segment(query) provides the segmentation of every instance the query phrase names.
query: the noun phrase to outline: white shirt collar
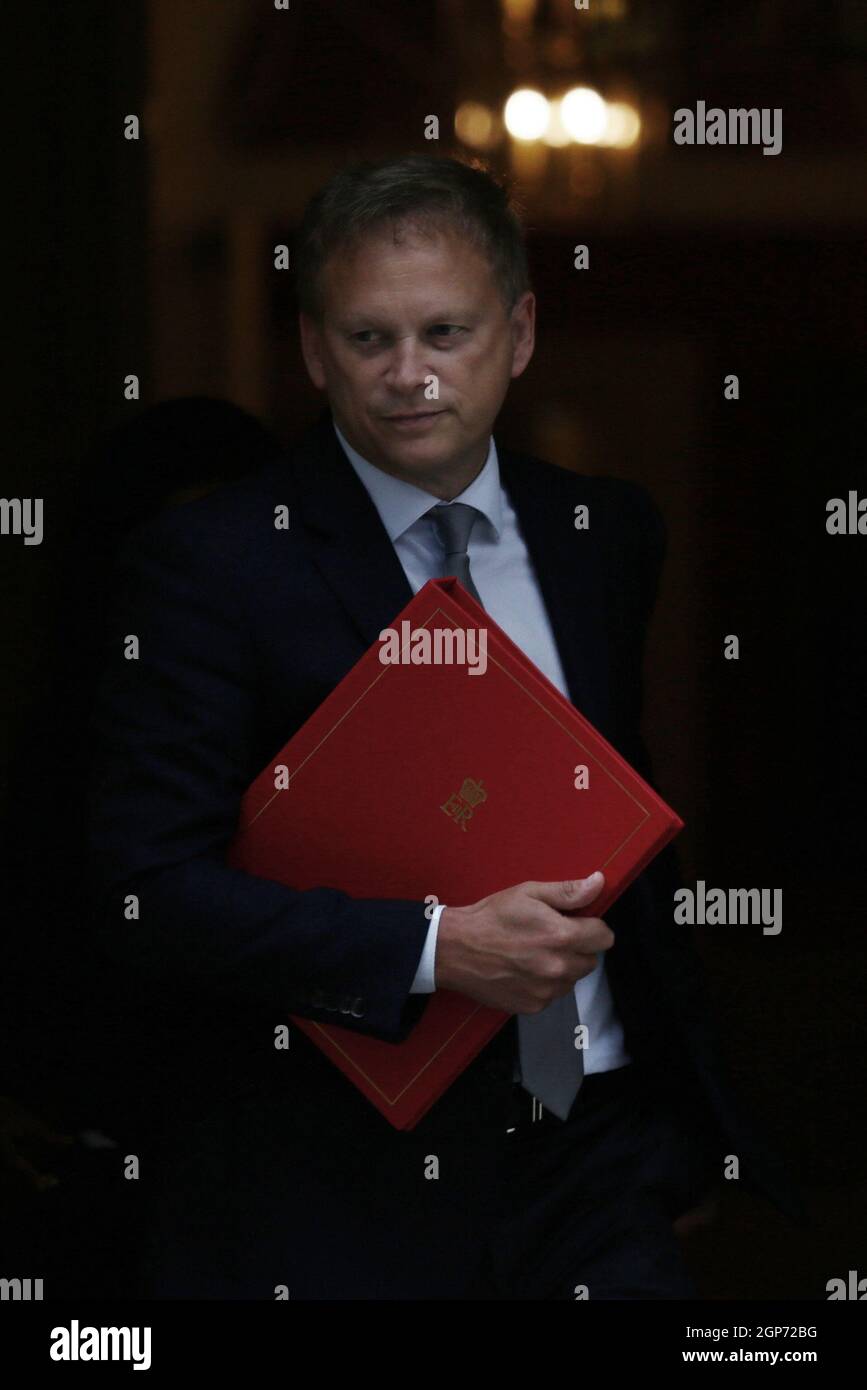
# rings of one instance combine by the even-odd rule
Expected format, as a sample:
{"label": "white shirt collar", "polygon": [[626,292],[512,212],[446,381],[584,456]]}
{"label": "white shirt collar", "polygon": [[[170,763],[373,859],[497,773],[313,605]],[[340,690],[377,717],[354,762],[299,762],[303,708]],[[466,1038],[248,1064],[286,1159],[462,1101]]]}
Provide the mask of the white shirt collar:
{"label": "white shirt collar", "polygon": [[[341,446],[377,508],[390,539],[394,542],[440,500],[418,486],[388,474],[361,456],[348,442],[332,417],[334,429]],[[499,539],[502,526],[502,500],[498,457],[492,434],[486,460],[480,472],[458,497],[451,499],[477,507],[493,528],[495,539]]]}

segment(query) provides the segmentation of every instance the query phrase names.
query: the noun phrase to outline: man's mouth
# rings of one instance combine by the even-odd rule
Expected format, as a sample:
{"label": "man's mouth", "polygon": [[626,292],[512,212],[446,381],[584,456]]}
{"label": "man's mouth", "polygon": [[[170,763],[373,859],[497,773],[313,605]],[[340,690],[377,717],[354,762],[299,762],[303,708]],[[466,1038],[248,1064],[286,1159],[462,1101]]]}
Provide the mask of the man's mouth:
{"label": "man's mouth", "polygon": [[430,416],[438,416],[443,412],[439,410],[404,410],[403,412],[394,416],[385,416],[386,420],[426,420]]}
{"label": "man's mouth", "polygon": [[443,413],[440,409],[437,411],[427,411],[398,414],[384,417],[388,423],[397,424],[414,425],[419,426],[425,422],[430,421]]}

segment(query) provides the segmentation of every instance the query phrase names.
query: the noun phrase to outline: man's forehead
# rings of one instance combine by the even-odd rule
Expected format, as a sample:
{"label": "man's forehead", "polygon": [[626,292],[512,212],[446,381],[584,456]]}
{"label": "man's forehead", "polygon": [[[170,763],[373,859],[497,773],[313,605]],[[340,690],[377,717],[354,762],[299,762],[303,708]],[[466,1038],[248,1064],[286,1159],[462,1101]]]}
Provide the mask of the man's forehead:
{"label": "man's forehead", "polygon": [[452,220],[440,215],[419,215],[380,220],[352,233],[343,245],[350,251],[364,251],[373,254],[423,249],[447,249],[453,253],[457,247],[472,247],[473,243],[463,228]]}
{"label": "man's forehead", "polygon": [[[431,243],[422,242],[394,244],[386,233],[376,245],[370,241],[331,256],[324,267],[323,284],[331,311],[328,316],[343,321],[353,316],[402,311],[453,318],[478,311],[485,300],[497,294],[492,270],[486,258],[472,245],[455,237],[447,246],[442,240],[431,257]],[[326,294],[333,287],[337,296]]]}

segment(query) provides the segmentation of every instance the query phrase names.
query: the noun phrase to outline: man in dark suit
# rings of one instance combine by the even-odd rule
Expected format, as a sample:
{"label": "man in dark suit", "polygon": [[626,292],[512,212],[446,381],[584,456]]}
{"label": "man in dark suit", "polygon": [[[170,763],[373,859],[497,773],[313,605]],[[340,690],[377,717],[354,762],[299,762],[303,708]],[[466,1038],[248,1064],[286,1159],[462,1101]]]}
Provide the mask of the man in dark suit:
{"label": "man in dark suit", "polygon": [[[304,361],[331,405],[289,458],[139,528],[124,549],[95,720],[89,827],[95,922],[105,949],[138,991],[136,1085],[143,1084],[125,1122],[154,1200],[144,1290],[153,1296],[350,1298],[672,1298],[694,1295],[672,1224],[722,1183],[726,1155],[738,1158],[740,1179],[797,1217],[799,1200],[740,1114],[723,1079],[696,954],[671,912],[678,871],[672,850],[661,854],[601,921],[592,914],[599,881],[517,885],[474,904],[440,904],[430,920],[422,901],[355,900],[327,886],[299,892],[225,866],[242,792],[430,576],[457,573],[522,648],[646,777],[653,777],[640,733],[642,650],[664,552],[664,523],[646,492],[635,484],[572,473],[509,451],[491,433],[508,386],[533,356],[534,313],[520,229],[501,188],[483,172],[450,160],[419,156],[341,172],[307,208],[296,252]],[[286,1052],[274,1048],[274,1030],[290,1012],[396,1042],[408,1037],[435,987],[457,989],[514,1017],[412,1132],[396,1132],[297,1029]],[[570,1009],[590,1036],[576,1075]],[[589,507],[590,529],[574,529],[577,506]]]}

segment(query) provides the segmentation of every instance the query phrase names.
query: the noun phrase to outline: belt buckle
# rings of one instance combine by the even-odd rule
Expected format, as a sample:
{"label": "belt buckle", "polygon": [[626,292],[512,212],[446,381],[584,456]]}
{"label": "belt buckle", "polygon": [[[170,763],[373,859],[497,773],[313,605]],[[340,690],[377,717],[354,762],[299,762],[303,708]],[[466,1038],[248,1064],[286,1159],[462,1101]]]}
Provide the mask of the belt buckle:
{"label": "belt buckle", "polygon": [[536,1096],[528,1096],[531,1103],[531,1113],[530,1124],[540,1123],[545,1119],[545,1111],[541,1101]]}

